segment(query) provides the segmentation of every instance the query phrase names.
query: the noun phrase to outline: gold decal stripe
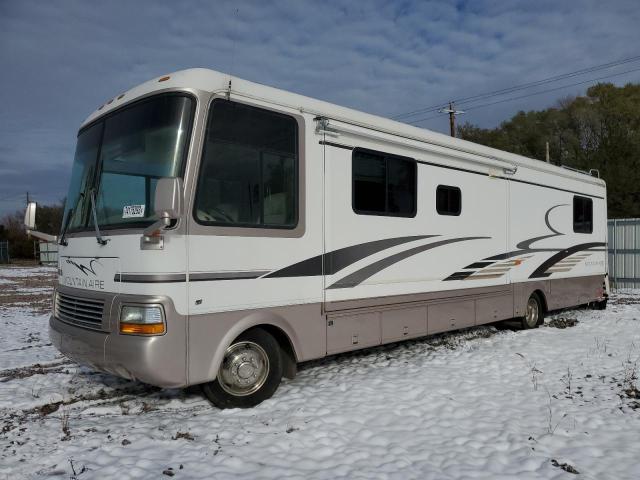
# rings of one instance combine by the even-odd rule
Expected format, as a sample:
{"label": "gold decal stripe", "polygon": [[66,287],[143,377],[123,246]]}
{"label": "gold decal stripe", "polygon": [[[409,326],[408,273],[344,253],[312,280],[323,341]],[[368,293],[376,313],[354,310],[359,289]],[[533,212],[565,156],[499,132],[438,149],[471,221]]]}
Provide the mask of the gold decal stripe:
{"label": "gold decal stripe", "polygon": [[498,278],[504,276],[504,272],[499,274],[487,274],[473,275],[464,279],[464,280],[468,280],[485,279]]}

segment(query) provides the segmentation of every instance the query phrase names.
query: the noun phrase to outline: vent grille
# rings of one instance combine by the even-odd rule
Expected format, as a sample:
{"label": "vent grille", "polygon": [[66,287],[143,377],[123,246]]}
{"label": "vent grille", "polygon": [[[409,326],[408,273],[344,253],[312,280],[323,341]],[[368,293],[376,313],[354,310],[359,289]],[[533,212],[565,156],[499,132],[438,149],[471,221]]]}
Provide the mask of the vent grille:
{"label": "vent grille", "polygon": [[64,322],[86,328],[95,329],[102,329],[102,322],[104,307],[104,300],[80,298],[59,293],[56,295],[55,308],[55,317]]}

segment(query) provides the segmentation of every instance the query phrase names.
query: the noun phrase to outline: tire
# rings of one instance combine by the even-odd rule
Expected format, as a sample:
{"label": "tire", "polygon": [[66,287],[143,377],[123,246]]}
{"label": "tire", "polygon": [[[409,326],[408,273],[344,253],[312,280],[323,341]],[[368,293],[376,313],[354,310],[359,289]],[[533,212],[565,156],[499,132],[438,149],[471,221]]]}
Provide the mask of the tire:
{"label": "tire", "polygon": [[597,310],[605,310],[607,306],[607,299],[606,299],[599,301],[595,302],[594,309]]}
{"label": "tire", "polygon": [[544,309],[541,301],[538,295],[534,293],[529,297],[525,311],[525,316],[521,320],[521,329],[531,329],[536,328],[544,322]]}
{"label": "tire", "polygon": [[216,379],[203,385],[202,389],[206,397],[216,406],[221,409],[232,408],[249,408],[257,405],[272,396],[280,384],[283,374],[283,361],[279,345],[273,336],[260,328],[254,328],[243,333],[227,348]]}

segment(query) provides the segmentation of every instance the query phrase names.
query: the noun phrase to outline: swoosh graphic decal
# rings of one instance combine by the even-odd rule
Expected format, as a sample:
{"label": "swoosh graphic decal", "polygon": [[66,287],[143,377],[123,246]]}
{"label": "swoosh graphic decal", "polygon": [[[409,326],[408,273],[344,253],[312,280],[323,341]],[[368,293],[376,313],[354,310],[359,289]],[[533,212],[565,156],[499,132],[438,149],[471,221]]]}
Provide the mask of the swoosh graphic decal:
{"label": "swoosh graphic decal", "polygon": [[[506,260],[523,255],[542,252],[556,252],[544,262],[531,274],[529,278],[541,278],[550,276],[553,272],[547,271],[557,263],[576,252],[598,246],[606,245],[603,243],[596,242],[581,244],[566,248],[536,248],[531,246],[535,243],[547,239],[566,235],[552,226],[549,218],[552,211],[558,208],[571,205],[567,204],[557,204],[548,209],[545,213],[544,219],[546,226],[552,233],[527,239],[520,242],[516,245],[517,250],[510,251],[485,258],[469,265],[462,271],[455,272],[443,280],[459,280],[481,278],[489,278],[490,269],[499,266],[499,261]],[[484,273],[488,274],[483,277],[479,276]],[[475,268],[475,271],[468,271]]]}
{"label": "swoosh graphic decal", "polygon": [[589,243],[579,244],[560,251],[545,261],[528,277],[531,278],[542,278],[550,276],[552,272],[547,272],[547,270],[565,258],[579,251],[586,250],[590,248],[603,246],[606,244],[602,242],[591,242]]}
{"label": "swoosh graphic decal", "polygon": [[461,271],[455,272],[448,277],[443,279],[443,281],[464,280],[472,280],[498,278],[505,275],[514,267],[520,266],[523,262],[532,257],[532,255],[527,255],[511,260],[502,260],[494,262],[477,262],[466,267]]}
{"label": "swoosh graphic decal", "polygon": [[328,287],[328,289],[351,288],[358,285],[375,274],[388,267],[405,259],[431,249],[450,244],[469,240],[484,239],[488,239],[492,237],[463,237],[459,238],[444,240],[425,245],[422,245],[390,256],[373,263],[347,276]]}
{"label": "swoosh graphic decal", "polygon": [[256,279],[269,272],[268,270],[266,271],[235,271],[213,272],[198,272],[189,274],[189,281],[210,281],[233,280],[237,280]]}
{"label": "swoosh graphic decal", "polygon": [[480,262],[475,262],[463,268],[468,269],[480,269],[489,266],[496,262],[488,261],[482,261]]}
{"label": "swoosh graphic decal", "polygon": [[439,235],[421,235],[417,236],[398,237],[368,242],[343,248],[307,259],[263,276],[262,278],[273,278],[292,277],[313,276],[328,275],[332,275],[352,264],[364,258],[389,248],[406,243],[410,242],[438,236]]}
{"label": "swoosh graphic decal", "polygon": [[504,260],[528,253],[541,252],[556,252],[562,249],[560,248],[530,248],[530,244],[549,238],[559,236],[555,234],[550,234],[525,240],[517,244],[516,246],[518,250],[507,252],[483,259],[483,261],[491,261]]}
{"label": "swoosh graphic decal", "polygon": [[87,276],[88,276],[88,272],[92,273],[95,277],[96,273],[94,269],[94,262],[98,263],[97,259],[93,259],[89,262],[89,266],[77,263],[71,259],[67,258],[65,262],[74,266]]}
{"label": "swoosh graphic decal", "polygon": [[443,280],[444,281],[461,280],[463,280],[477,272],[475,270],[471,270],[469,271],[465,271],[455,272],[451,275]]}
{"label": "swoosh graphic decal", "polygon": [[538,252],[555,252],[561,250],[561,248],[531,248],[531,245],[536,242],[546,239],[565,235],[552,227],[549,220],[550,212],[557,208],[564,206],[569,206],[569,204],[559,204],[553,206],[546,211],[545,216],[545,223],[548,229],[554,233],[523,240],[516,245],[517,250],[504,253],[483,259],[485,261],[492,261],[503,260],[527,253]]}
{"label": "swoosh graphic decal", "polygon": [[563,206],[569,206],[569,204],[558,204],[548,209],[545,215],[545,222],[547,226],[550,230],[558,235],[563,235],[562,233],[554,229],[550,224],[549,219],[549,215],[553,209]]}

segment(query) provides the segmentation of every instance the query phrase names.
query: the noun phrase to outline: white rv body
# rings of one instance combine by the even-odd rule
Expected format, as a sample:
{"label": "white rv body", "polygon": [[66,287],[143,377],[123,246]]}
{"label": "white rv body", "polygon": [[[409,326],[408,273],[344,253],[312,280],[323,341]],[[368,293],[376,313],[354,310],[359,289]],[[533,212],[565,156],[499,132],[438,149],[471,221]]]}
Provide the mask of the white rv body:
{"label": "white rv body", "polygon": [[[143,99],[173,92],[187,92],[193,100],[194,109],[181,180],[183,187],[182,214],[173,227],[162,231],[162,249],[143,247],[143,228],[102,229],[107,244],[97,243],[93,224],[66,235],[67,245],[60,245],[57,299],[100,311],[93,324],[81,321],[68,309],[51,317],[50,330],[53,343],[66,355],[114,374],[162,386],[176,387],[215,381],[226,350],[239,335],[256,325],[266,329],[278,340],[291,365],[331,354],[523,316],[529,297],[537,291],[546,311],[606,300],[606,183],[592,176],[203,69],[175,72],[131,89],[91,114],[82,126],[82,130]],[[211,106],[215,100],[254,107],[293,119],[297,125],[296,220],[291,229],[201,224],[195,205],[207,132]],[[415,213],[412,217],[355,213],[353,161],[356,150],[416,162]],[[129,335],[118,329],[123,306],[128,305],[162,305],[166,330],[160,335]],[[458,215],[441,215],[436,210],[436,191],[440,185],[459,189],[461,207]],[[591,233],[574,233],[574,197],[592,205]]]}

